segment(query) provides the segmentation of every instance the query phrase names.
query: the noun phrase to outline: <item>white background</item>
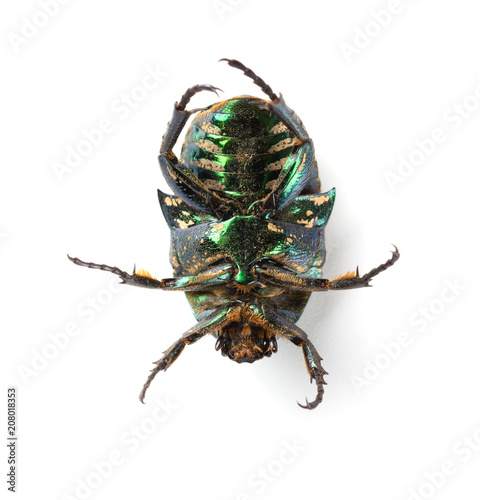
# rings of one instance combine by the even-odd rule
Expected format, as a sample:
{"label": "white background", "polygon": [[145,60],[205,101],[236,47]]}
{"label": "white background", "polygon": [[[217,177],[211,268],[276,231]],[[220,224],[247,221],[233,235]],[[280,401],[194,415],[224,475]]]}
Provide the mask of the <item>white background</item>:
{"label": "white background", "polygon": [[[1,151],[0,218],[2,381],[5,400],[7,385],[18,386],[18,499],[55,499],[200,498],[233,500],[310,498],[383,500],[479,498],[480,433],[478,305],[477,218],[480,107],[479,12],[472,0],[365,1],[359,0],[272,2],[198,0],[171,2],[147,0],[49,2],[49,14],[34,0],[2,5]],[[237,58],[261,75],[301,117],[314,141],[324,190],[337,187],[337,201],[327,229],[327,277],[359,267],[363,273],[387,259],[393,242],[403,255],[397,265],[374,280],[374,288],[314,296],[299,323],[315,342],[329,374],[324,401],[313,413],[299,408],[295,402],[314,396],[299,348],[281,341],[278,355],[253,365],[238,365],[216,354],[211,336],[187,348],[172,368],[153,381],[144,406],[136,399],[152,364],[195,321],[183,295],[124,287],[119,293],[115,276],[71,265],[65,253],[131,270],[134,262],[161,278],[171,276],[168,255],[169,234],[158,207],[156,188],[166,188],[155,157],[174,103],[189,86],[207,82],[222,88],[227,96],[260,93],[240,72],[216,61],[222,57]],[[58,173],[58,163],[104,120],[111,120],[111,128],[69,172]],[[386,173],[398,173],[400,158],[412,156],[416,166],[402,171],[401,181],[387,183]],[[428,158],[414,151],[439,128],[444,132],[442,144],[423,143],[431,149]],[[164,73],[158,85],[147,78],[148,90],[139,89],[149,70]],[[216,96],[203,93],[190,104],[195,108],[214,102]],[[122,95],[133,96],[135,108],[118,108]],[[2,447],[2,490],[6,491],[6,448]],[[2,435],[6,435],[6,417],[2,416]],[[76,324],[75,337],[64,334]]]}

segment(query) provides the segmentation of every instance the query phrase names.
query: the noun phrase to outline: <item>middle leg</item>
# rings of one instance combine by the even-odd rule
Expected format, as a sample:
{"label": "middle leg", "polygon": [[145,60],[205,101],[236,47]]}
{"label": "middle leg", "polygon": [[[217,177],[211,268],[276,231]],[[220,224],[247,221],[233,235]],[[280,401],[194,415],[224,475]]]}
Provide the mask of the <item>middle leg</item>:
{"label": "middle leg", "polygon": [[372,278],[394,265],[400,256],[397,247],[393,247],[396,249],[392,252],[392,257],[384,263],[361,276],[359,275],[358,266],[356,272],[350,272],[333,280],[301,277],[284,268],[269,264],[264,264],[256,265],[254,269],[258,279],[261,283],[273,286],[288,288],[294,290],[314,292],[343,289],[350,289],[368,287]]}
{"label": "middle leg", "polygon": [[116,267],[84,261],[67,255],[70,260],[77,265],[89,268],[101,270],[110,272],[120,277],[122,281],[121,283],[140,287],[162,289],[166,290],[187,291],[203,290],[210,287],[222,285],[232,280],[234,272],[234,265],[230,263],[223,263],[206,269],[193,276],[187,276],[158,280],[152,277],[148,272],[141,270],[137,273],[134,266],[133,274],[130,274]]}

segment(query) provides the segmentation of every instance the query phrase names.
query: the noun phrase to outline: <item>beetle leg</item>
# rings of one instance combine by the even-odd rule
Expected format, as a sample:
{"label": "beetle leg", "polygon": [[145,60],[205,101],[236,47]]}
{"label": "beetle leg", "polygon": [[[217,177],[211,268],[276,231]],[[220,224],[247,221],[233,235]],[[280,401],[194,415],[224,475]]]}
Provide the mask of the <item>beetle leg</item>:
{"label": "beetle leg", "polygon": [[302,191],[311,178],[313,172],[316,167],[313,144],[310,140],[303,143],[297,151],[290,156],[285,163],[272,190],[262,202],[262,207],[267,210],[280,211],[289,205]]}
{"label": "beetle leg", "polygon": [[240,61],[233,59],[222,58],[218,62],[226,61],[230,66],[240,70],[248,77],[252,79],[255,84],[260,87],[263,92],[273,101],[279,100],[278,98],[269,85],[261,78],[256,75],[252,70],[241,63]]}
{"label": "beetle leg", "polygon": [[288,107],[281,93],[278,98],[277,100],[267,103],[268,109],[293,133],[302,141],[306,141],[309,140],[309,136],[302,122],[296,113],[292,109]]}
{"label": "beetle leg", "polygon": [[193,276],[188,276],[169,279],[164,280],[166,290],[188,291],[201,290],[216,286],[223,285],[233,280],[233,276],[235,272],[235,266],[231,263],[223,263],[206,269]]}
{"label": "beetle leg", "polygon": [[198,109],[188,111],[184,109],[193,96],[202,91],[208,91],[216,93],[218,97],[217,90],[222,90],[209,84],[205,84],[203,85],[196,85],[188,89],[182,97],[180,102],[174,104],[174,110],[172,118],[167,126],[167,130],[163,136],[160,151],[160,153],[173,154],[172,150],[179,136],[190,116],[194,113],[198,111]]}
{"label": "beetle leg", "polygon": [[262,203],[261,206],[266,209],[280,210],[289,204],[294,198],[300,194],[312,177],[313,172],[316,167],[313,145],[301,121],[294,111],[287,106],[281,94],[279,97],[273,92],[270,86],[250,69],[237,60],[224,58],[219,61],[225,61],[232,67],[239,69],[266,93],[272,102],[258,100],[258,105],[269,109],[299,140],[300,148],[288,159],[279,175],[276,185],[272,191]]}
{"label": "beetle leg", "polygon": [[278,287],[285,287],[292,290],[309,291],[309,292],[360,288],[371,286],[370,282],[372,278],[389,268],[401,257],[396,246],[394,246],[395,250],[392,253],[392,257],[384,263],[364,275],[360,276],[357,268],[356,272],[351,272],[332,280],[302,277],[286,269],[274,265],[266,264],[257,265],[254,269],[259,281],[262,283]]}
{"label": "beetle leg", "polygon": [[306,405],[302,405],[298,403],[300,407],[307,409],[314,409],[321,403],[323,398],[325,381],[324,376],[328,374],[324,369],[321,364],[322,359],[313,344],[309,339],[306,333],[283,316],[277,313],[271,307],[264,307],[264,313],[265,317],[271,324],[273,328],[277,331],[279,335],[296,345],[302,347],[305,361],[310,376],[311,382],[315,381],[317,389],[317,394],[315,398],[312,402],[306,401]]}
{"label": "beetle leg", "polygon": [[173,153],[169,154],[161,153],[158,157],[162,173],[168,185],[177,196],[189,205],[195,208],[203,211],[207,211],[220,219],[229,209],[229,205],[237,205],[241,211],[241,205],[235,200],[222,198],[212,191],[188,169],[182,167]]}
{"label": "beetle leg", "polygon": [[186,345],[190,345],[209,333],[211,333],[227,320],[228,314],[231,310],[231,306],[225,306],[215,311],[190,329],[168,349],[164,353],[161,359],[154,363],[156,366],[152,370],[140,393],[139,398],[142,403],[144,402],[145,394],[156,375],[161,371],[166,371],[174,362],[182,352]]}
{"label": "beetle leg", "polygon": [[98,264],[91,262],[87,262],[75,257],[71,257],[68,253],[67,256],[74,264],[88,268],[111,272],[121,278],[121,283],[124,284],[149,288],[164,288],[165,286],[163,280],[159,281],[146,274],[141,274],[142,270],[137,274],[134,266],[133,274],[132,275],[116,267],[103,264]]}
{"label": "beetle leg", "polygon": [[202,91],[209,91],[217,93],[218,88],[211,85],[197,85],[188,89],[182,97],[179,103],[175,103],[173,114],[162,140],[159,157],[158,157],[162,173],[165,178],[167,183],[174,193],[191,206],[204,211],[207,210],[216,215],[223,213],[227,209],[227,205],[232,203],[240,205],[233,200],[226,201],[210,190],[198,178],[194,173],[187,169],[182,167],[172,150],[177,141],[180,134],[191,115],[200,110],[185,110],[186,105],[194,95]]}
{"label": "beetle leg", "polygon": [[398,249],[394,244],[394,251],[392,251],[392,257],[382,264],[373,269],[369,272],[361,276],[359,274],[358,265],[355,272],[348,273],[332,281],[330,287],[332,289],[342,289],[357,288],[371,286],[369,283],[371,279],[395,264],[400,257]]}
{"label": "beetle leg", "polygon": [[281,94],[278,96],[274,93],[269,85],[267,85],[265,81],[259,77],[250,69],[237,60],[224,58],[219,61],[226,61],[230,66],[243,71],[246,76],[252,79],[254,83],[260,87],[264,93],[268,95],[272,102],[266,103],[262,99],[257,103],[261,106],[264,105],[284,123],[290,131],[303,141],[309,140],[309,137],[301,121],[294,111],[287,106]]}
{"label": "beetle leg", "polygon": [[158,288],[166,290],[188,291],[199,290],[224,284],[232,279],[234,272],[234,266],[230,263],[224,263],[208,268],[194,276],[188,276],[158,280],[154,278],[147,272],[142,270],[137,273],[134,266],[133,274],[130,274],[116,267],[88,262],[67,255],[72,262],[80,266],[112,272],[121,278],[123,284],[148,288]]}

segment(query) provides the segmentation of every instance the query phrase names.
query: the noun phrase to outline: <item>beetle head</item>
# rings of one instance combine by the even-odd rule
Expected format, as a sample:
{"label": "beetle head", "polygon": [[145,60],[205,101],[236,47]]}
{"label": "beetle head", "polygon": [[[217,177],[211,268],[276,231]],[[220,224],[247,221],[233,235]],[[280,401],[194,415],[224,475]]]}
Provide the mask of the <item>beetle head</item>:
{"label": "beetle head", "polygon": [[264,328],[244,322],[240,323],[231,323],[220,332],[218,338],[215,348],[221,351],[222,355],[227,356],[231,359],[239,363],[247,362],[251,363],[264,357],[265,356],[269,357],[279,349],[274,335],[269,336]]}

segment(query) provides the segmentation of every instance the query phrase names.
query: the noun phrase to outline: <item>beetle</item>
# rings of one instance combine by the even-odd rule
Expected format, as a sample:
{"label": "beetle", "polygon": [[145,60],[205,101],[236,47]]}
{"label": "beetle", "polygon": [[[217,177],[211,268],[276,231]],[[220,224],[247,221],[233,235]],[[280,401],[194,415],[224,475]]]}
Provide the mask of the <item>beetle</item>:
{"label": "beetle", "polygon": [[[186,110],[191,97],[202,91],[217,93],[219,89],[211,85],[196,85],[190,88],[174,106],[173,115],[162,140],[159,157],[161,170],[173,194],[158,193],[161,209],[171,232],[170,262],[173,268],[173,278],[157,280],[144,270],[133,270],[132,275],[113,266],[88,262],[68,256],[77,265],[110,272],[120,277],[122,283],[141,287],[185,292],[198,322],[167,349],[150,374],[140,394],[141,402],[155,375],[171,366],[186,346],[211,333],[216,339],[215,349],[238,363],[253,362],[278,352],[277,338],[286,339],[302,349],[308,372],[317,389],[316,398],[300,407],[314,409],[323,399],[326,372],[322,366],[320,356],[308,336],[296,325],[312,293],[368,287],[371,279],[391,266],[400,258],[396,246],[389,260],[365,274],[350,272],[330,280],[322,277],[322,269],[326,256],[324,231],[335,201],[335,188],[322,193],[313,144],[301,120],[286,104],[281,94],[277,96],[266,82],[236,59],[220,59],[245,74],[268,96],[269,100],[244,95],[219,102],[200,110]],[[187,131],[179,160],[172,150],[190,117],[196,114]]]}

